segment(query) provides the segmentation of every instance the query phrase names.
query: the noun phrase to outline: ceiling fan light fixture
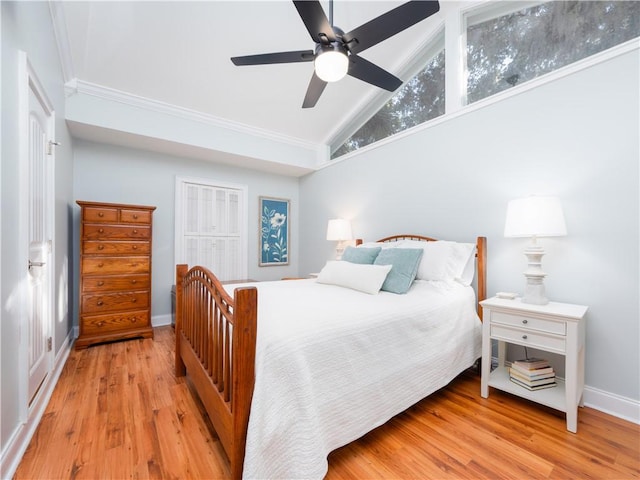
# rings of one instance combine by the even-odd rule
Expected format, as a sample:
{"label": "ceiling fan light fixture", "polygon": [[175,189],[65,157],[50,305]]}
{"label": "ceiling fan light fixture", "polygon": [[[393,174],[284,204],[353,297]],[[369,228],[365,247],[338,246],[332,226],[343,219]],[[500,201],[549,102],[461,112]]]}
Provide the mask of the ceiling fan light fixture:
{"label": "ceiling fan light fixture", "polygon": [[334,82],[340,80],[347,74],[349,63],[347,52],[343,46],[336,42],[329,44],[324,44],[318,45],[314,62],[315,70],[316,75],[322,80],[326,82]]}

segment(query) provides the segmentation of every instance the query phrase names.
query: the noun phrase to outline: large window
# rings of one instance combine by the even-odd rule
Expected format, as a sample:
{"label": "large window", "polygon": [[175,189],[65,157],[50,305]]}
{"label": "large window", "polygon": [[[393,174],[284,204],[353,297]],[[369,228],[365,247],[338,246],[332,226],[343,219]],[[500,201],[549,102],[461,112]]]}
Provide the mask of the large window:
{"label": "large window", "polygon": [[[468,105],[578,61],[616,46],[640,36],[640,1],[579,1],[538,2],[498,1],[485,2],[469,11],[462,22],[454,15],[448,15],[444,24],[448,48],[446,69],[450,72],[445,76],[445,54],[443,49],[433,57],[422,71],[406,84],[374,115],[347,139],[348,131],[337,137],[332,149],[332,159],[353,151],[445,114],[445,88],[449,98],[446,113],[456,112]],[[466,29],[466,44],[458,46],[460,38],[465,38],[462,30]]]}
{"label": "large window", "polygon": [[408,82],[366,123],[332,154],[332,159],[337,157],[437,117],[445,113],[445,60],[444,49],[434,57],[425,68]]}
{"label": "large window", "polygon": [[553,1],[474,24],[473,17],[468,20],[467,39],[467,67],[468,73],[467,102],[472,103],[634,38],[640,35],[640,2],[632,1]]}

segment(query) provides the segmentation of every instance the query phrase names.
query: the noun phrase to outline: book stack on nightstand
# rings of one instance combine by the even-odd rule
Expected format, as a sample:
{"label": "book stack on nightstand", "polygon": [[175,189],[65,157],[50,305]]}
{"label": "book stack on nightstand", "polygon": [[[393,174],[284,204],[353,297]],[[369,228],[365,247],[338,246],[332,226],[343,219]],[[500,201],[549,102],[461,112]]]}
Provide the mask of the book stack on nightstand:
{"label": "book stack on nightstand", "polygon": [[527,358],[529,359],[518,360],[514,361],[509,369],[509,377],[512,382],[531,391],[554,387],[556,386],[555,374],[554,370],[547,360],[535,358]]}

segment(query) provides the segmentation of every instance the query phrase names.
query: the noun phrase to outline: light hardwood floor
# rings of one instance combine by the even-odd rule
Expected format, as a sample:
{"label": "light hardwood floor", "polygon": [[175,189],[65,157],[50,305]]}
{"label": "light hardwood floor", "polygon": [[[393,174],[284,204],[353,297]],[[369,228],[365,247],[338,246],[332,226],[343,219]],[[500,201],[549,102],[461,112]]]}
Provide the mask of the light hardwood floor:
{"label": "light hardwood floor", "polygon": [[[193,398],[187,382],[173,376],[173,330],[169,327],[155,328],[155,340],[134,340],[98,346],[71,353],[48,407],[15,475],[16,479],[115,479],[136,478],[199,479],[230,478],[227,462],[210,424],[203,418],[201,405]],[[640,478],[640,427],[589,408],[580,409],[577,435],[566,432],[564,414],[494,390],[488,399],[481,399],[479,379],[474,372],[465,372],[449,385],[362,438],[332,453],[329,458],[328,480],[349,479],[519,479],[529,478],[572,479],[615,479]]]}

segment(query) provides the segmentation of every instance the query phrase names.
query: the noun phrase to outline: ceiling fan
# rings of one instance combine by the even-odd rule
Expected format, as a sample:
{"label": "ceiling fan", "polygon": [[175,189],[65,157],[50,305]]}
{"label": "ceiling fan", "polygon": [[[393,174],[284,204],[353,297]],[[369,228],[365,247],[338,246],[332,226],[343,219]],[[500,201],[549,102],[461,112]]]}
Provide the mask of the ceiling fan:
{"label": "ceiling fan", "polygon": [[436,13],[439,9],[439,1],[409,1],[346,33],[339,28],[333,25],[333,0],[329,1],[329,20],[318,0],[294,0],[293,2],[312,39],[316,44],[315,50],[301,50],[234,57],[230,60],[237,66],[302,62],[314,62],[314,71],[301,108],[313,108],[328,83],[342,79],[346,74],[389,91],[395,91],[403,82],[390,73],[365,59],[358,54]]}

